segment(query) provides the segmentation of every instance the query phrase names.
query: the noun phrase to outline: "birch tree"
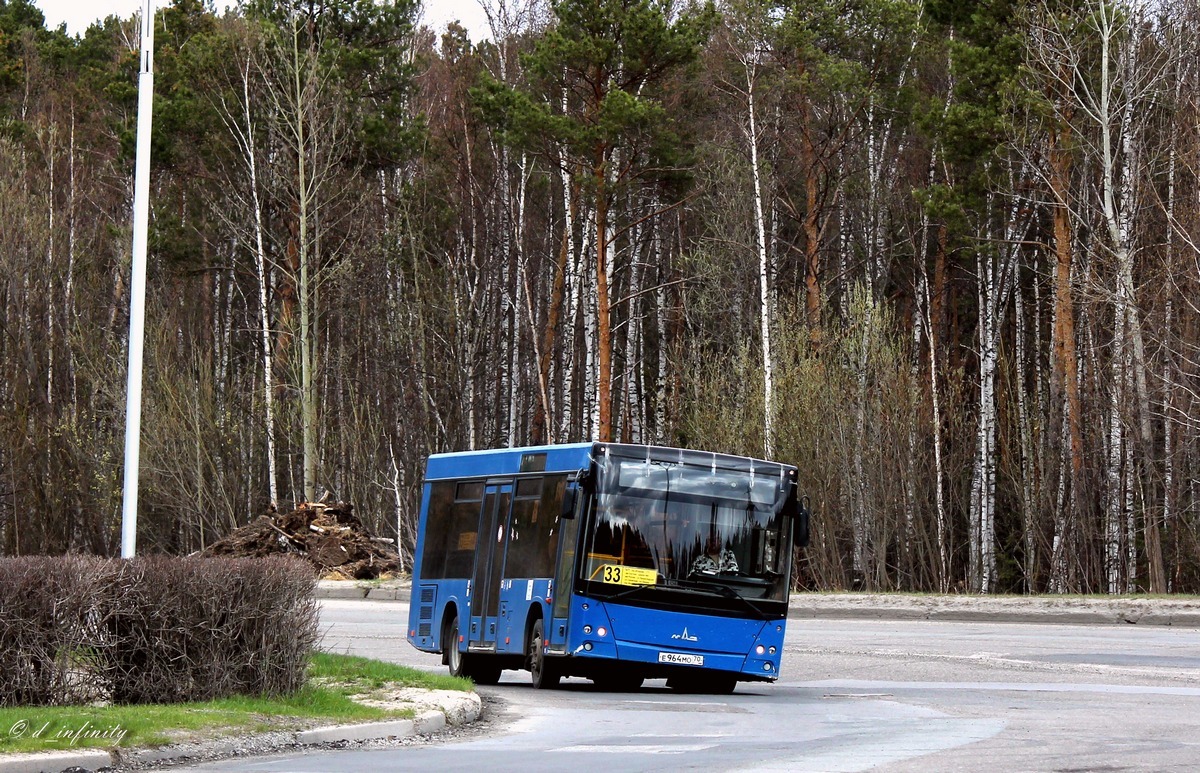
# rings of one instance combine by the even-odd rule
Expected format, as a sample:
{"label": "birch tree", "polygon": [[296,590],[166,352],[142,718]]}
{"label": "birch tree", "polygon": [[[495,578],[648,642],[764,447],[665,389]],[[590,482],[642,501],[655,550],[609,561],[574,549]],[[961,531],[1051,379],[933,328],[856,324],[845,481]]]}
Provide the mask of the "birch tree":
{"label": "birch tree", "polygon": [[[565,159],[591,201],[596,315],[597,438],[607,442],[614,438],[612,298],[611,292],[613,233],[611,208],[621,188],[649,175],[655,162],[642,156],[667,147],[659,141],[668,134],[671,123],[651,91],[671,72],[693,60],[713,21],[712,6],[671,19],[667,4],[659,0],[559,0],[551,5],[555,19],[526,61],[527,68],[546,85],[549,96],[490,83],[484,102],[495,121],[513,131],[514,138],[548,137],[565,149]],[[560,110],[559,95],[567,94],[565,109]],[[619,150],[622,163],[614,163]]]}
{"label": "birch tree", "polygon": [[[1142,479],[1151,475],[1154,447],[1145,345],[1135,274],[1138,249],[1135,240],[1140,175],[1144,167],[1141,133],[1151,94],[1166,63],[1161,57],[1145,61],[1143,38],[1146,22],[1141,8],[1123,0],[1098,0],[1081,4],[1077,14],[1061,14],[1057,6],[1046,6],[1037,17],[1039,44],[1035,50],[1042,75],[1063,98],[1060,119],[1073,129],[1097,164],[1099,180],[1091,199],[1099,212],[1105,237],[1105,247],[1112,258],[1112,285],[1108,291],[1112,309],[1113,338],[1110,350],[1103,508],[1106,583],[1110,593],[1129,589],[1135,565],[1127,558],[1140,530],[1151,553],[1157,555],[1160,536],[1149,520],[1153,507],[1149,501],[1140,502],[1144,521],[1137,531],[1126,527],[1133,514],[1127,505],[1132,495],[1129,444],[1127,406],[1132,405],[1138,445],[1138,470]],[[1160,566],[1151,569],[1155,587],[1164,583]]]}
{"label": "birch tree", "polygon": [[276,462],[276,438],[273,330],[270,300],[273,265],[267,254],[268,236],[264,213],[264,185],[260,170],[263,141],[259,128],[263,120],[254,109],[261,58],[260,41],[254,37],[248,36],[240,40],[234,39],[228,49],[222,48],[221,54],[231,54],[231,61],[224,62],[226,79],[217,89],[213,98],[217,112],[232,144],[238,168],[231,170],[227,195],[240,201],[249,222],[240,222],[230,215],[224,219],[251,254],[257,292],[260,357],[262,372],[262,396],[268,497],[272,508],[279,504]]}
{"label": "birch tree", "polygon": [[767,235],[774,230],[767,220],[775,207],[773,186],[762,148],[768,131],[759,116],[764,100],[765,83],[770,77],[773,57],[771,47],[772,23],[765,6],[753,0],[742,5],[733,5],[727,9],[728,26],[724,41],[725,48],[736,64],[737,72],[734,78],[722,79],[721,85],[741,101],[740,110],[745,117],[739,122],[745,144],[752,184],[754,249],[758,267],[759,330],[763,373],[763,456],[774,459],[775,441],[774,360],[772,354],[772,321],[775,311],[775,264],[774,247]]}

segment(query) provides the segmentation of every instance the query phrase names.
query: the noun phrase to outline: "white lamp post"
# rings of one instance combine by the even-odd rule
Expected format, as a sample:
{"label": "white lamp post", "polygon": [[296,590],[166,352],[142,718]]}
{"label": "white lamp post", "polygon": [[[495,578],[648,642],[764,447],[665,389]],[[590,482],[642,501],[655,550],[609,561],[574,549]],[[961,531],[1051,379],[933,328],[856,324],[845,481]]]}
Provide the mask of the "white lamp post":
{"label": "white lamp post", "polygon": [[146,0],[142,18],[141,56],[136,144],[132,254],[132,276],[130,286],[130,320],[129,324],[126,422],[122,517],[121,558],[131,558],[135,555],[137,517],[144,334],[147,242],[149,209],[150,146],[153,96],[153,56],[154,0]]}

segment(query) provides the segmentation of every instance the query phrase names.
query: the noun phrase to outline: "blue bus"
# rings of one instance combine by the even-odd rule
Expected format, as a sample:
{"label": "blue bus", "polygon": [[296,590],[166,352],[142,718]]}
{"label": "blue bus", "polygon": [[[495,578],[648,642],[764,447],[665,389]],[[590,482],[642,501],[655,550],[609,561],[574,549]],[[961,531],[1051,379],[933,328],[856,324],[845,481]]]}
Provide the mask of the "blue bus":
{"label": "blue bus", "polygon": [[646,678],[665,678],[670,688],[684,692],[729,693],[739,681],[773,681],[778,678],[784,639],[793,547],[808,544],[809,512],[797,490],[797,469],[791,465],[702,451],[611,443],[575,444],[438,454],[428,457],[415,550],[408,639],[419,650],[440,654],[451,673],[485,684],[496,684],[503,669],[529,670],[535,688],[555,688],[563,676],[582,676],[609,690],[635,690]]}

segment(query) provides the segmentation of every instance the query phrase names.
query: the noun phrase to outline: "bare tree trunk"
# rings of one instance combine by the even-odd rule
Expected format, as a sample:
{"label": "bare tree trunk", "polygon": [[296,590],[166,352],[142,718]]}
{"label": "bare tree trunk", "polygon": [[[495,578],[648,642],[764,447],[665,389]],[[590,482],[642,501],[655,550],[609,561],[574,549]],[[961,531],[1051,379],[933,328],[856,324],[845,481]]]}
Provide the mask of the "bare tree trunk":
{"label": "bare tree trunk", "polygon": [[[1134,318],[1133,314],[1132,257],[1129,244],[1129,208],[1132,204],[1130,183],[1134,158],[1125,157],[1119,204],[1116,180],[1117,160],[1112,133],[1116,114],[1112,101],[1114,87],[1111,82],[1110,60],[1120,51],[1113,51],[1117,32],[1116,10],[1101,2],[1098,7],[1099,41],[1101,56],[1098,120],[1100,125],[1102,160],[1102,208],[1117,266],[1117,287],[1114,296],[1114,335],[1109,410],[1107,486],[1105,499],[1106,545],[1106,580],[1109,593],[1120,593],[1123,558],[1121,550],[1122,466],[1125,457],[1123,416],[1126,388],[1131,376],[1131,354],[1128,350]],[[1130,151],[1129,122],[1132,100],[1125,111],[1121,141],[1125,151]]]}
{"label": "bare tree trunk", "polygon": [[764,458],[774,458],[774,369],[771,346],[771,298],[773,294],[772,278],[773,272],[768,250],[759,157],[759,143],[755,104],[756,82],[756,65],[748,57],[744,62],[748,121],[747,140],[749,146],[754,193],[756,246],[759,262],[760,328],[764,382],[764,399],[763,448]]}
{"label": "bare tree trunk", "polygon": [[397,573],[405,573],[405,567],[403,501],[402,493],[404,485],[404,476],[397,461],[392,440],[389,437],[388,446],[389,459],[392,470],[390,481],[393,498],[394,515],[396,524],[397,534],[396,540],[398,563]]}
{"label": "bare tree trunk", "polygon": [[611,304],[609,289],[610,275],[608,225],[608,151],[604,146],[597,146],[594,157],[595,163],[592,170],[596,194],[595,228],[596,262],[596,302],[598,385],[597,395],[599,418],[596,438],[603,443],[613,441],[612,400],[612,353]]}
{"label": "bare tree trunk", "polygon": [[933,307],[924,260],[920,260],[921,286],[926,309],[930,318],[928,326],[928,351],[934,458],[935,528],[938,555],[937,574],[937,585],[940,592],[945,593],[950,589],[950,554],[948,523],[943,482],[945,478],[942,445],[941,395],[938,376],[939,366],[937,353],[939,348],[937,328],[932,322]]}
{"label": "bare tree trunk", "polygon": [[313,365],[315,351],[313,310],[314,294],[311,279],[312,259],[309,227],[312,190],[307,168],[309,107],[308,95],[303,79],[300,45],[300,21],[294,13],[291,18],[291,67],[294,113],[286,118],[295,143],[298,222],[297,254],[298,266],[297,298],[300,318],[297,331],[300,353],[301,376],[300,393],[301,406],[300,410],[302,443],[303,495],[307,501],[316,501],[317,441],[317,412],[316,383]]}
{"label": "bare tree trunk", "polygon": [[[531,443],[538,444],[550,440],[546,428],[554,425],[550,400],[550,373],[564,299],[566,282],[566,274],[570,251],[571,239],[577,197],[577,192],[568,190],[565,194],[567,209],[564,213],[564,226],[555,269],[554,281],[545,324],[543,330],[541,347],[538,353],[538,375],[541,400],[534,413],[531,428]],[[530,309],[531,326],[533,324],[532,309]]]}
{"label": "bare tree trunk", "polygon": [[[807,323],[808,323],[810,340],[815,350],[819,349],[821,338],[821,320],[822,300],[819,276],[821,231],[820,223],[819,198],[818,162],[815,149],[806,127],[802,132],[801,141],[803,160],[806,171],[805,187],[806,205],[803,222],[803,231],[805,235],[804,272]],[[809,112],[805,109],[804,116]]]}
{"label": "bare tree trunk", "polygon": [[1054,314],[1051,392],[1056,408],[1061,411],[1067,468],[1062,474],[1059,487],[1065,492],[1063,504],[1056,507],[1050,569],[1050,590],[1063,593],[1069,584],[1067,553],[1072,551],[1070,535],[1078,528],[1075,504],[1079,499],[1082,482],[1083,448],[1079,383],[1075,337],[1075,322],[1072,283],[1073,245],[1069,199],[1072,160],[1068,150],[1071,134],[1070,124],[1065,124],[1060,133],[1052,133],[1050,140],[1050,187],[1054,198],[1052,214],[1055,244],[1054,255]]}
{"label": "bare tree trunk", "polygon": [[[1036,573],[1036,544],[1035,536],[1037,524],[1037,468],[1034,462],[1034,448],[1032,420],[1025,383],[1028,361],[1026,338],[1026,317],[1023,294],[1018,287],[1014,293],[1015,307],[1015,325],[1016,371],[1015,384],[1018,412],[1018,433],[1020,441],[1021,508],[1024,554],[1023,567],[1026,585],[1025,592],[1032,592]],[[1033,274],[1037,274],[1038,267],[1035,262]]]}
{"label": "bare tree trunk", "polygon": [[997,406],[995,381],[999,357],[999,340],[1009,292],[1015,280],[1016,250],[1019,211],[1015,201],[1009,212],[998,256],[992,254],[988,245],[981,245],[977,254],[979,319],[978,326],[978,340],[980,349],[979,402],[970,502],[969,541],[969,575],[973,591],[980,593],[992,592],[996,569],[995,501]]}
{"label": "bare tree trunk", "polygon": [[245,157],[249,174],[254,220],[255,271],[258,288],[261,358],[263,370],[264,423],[265,421],[268,491],[271,508],[278,506],[275,440],[273,367],[268,286],[269,280],[264,243],[264,232],[261,201],[259,194],[256,147],[253,121],[250,111],[249,74],[250,62],[248,57],[242,69],[244,133],[235,129],[235,137]]}

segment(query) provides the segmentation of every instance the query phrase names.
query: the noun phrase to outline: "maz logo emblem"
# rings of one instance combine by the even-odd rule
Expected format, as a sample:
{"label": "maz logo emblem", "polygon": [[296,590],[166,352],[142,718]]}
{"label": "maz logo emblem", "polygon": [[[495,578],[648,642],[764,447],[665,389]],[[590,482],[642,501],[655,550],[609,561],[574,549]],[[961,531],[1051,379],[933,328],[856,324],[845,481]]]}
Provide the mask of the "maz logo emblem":
{"label": "maz logo emblem", "polygon": [[672,634],[671,637],[674,640],[680,640],[692,642],[698,642],[698,637],[690,635],[686,627],[681,634]]}

